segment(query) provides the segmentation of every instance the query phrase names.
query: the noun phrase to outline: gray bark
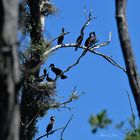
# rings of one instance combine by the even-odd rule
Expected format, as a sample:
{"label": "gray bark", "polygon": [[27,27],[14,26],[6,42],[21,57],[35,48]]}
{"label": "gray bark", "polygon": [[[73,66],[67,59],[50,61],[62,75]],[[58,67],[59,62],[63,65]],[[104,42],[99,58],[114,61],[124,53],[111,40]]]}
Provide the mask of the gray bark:
{"label": "gray bark", "polygon": [[18,104],[16,100],[16,86],[18,83],[18,60],[16,48],[16,40],[17,22],[18,12],[17,14],[18,8],[18,1],[16,0],[0,0],[0,139],[3,140],[18,140],[19,138],[19,109]]}
{"label": "gray bark", "polygon": [[140,79],[137,70],[133,53],[132,48],[131,42],[128,30],[127,22],[126,17],[126,8],[127,0],[116,0],[116,19],[118,30],[119,37],[120,41],[121,47],[123,54],[125,62],[127,73],[128,78],[132,92],[134,97],[138,112],[139,117],[140,119]]}

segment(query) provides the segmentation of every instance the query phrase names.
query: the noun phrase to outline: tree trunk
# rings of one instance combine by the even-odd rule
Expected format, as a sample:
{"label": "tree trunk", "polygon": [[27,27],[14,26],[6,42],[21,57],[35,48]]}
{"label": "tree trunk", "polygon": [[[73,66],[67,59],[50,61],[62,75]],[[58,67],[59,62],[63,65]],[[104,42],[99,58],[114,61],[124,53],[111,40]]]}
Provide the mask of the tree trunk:
{"label": "tree trunk", "polygon": [[16,48],[17,41],[16,40],[17,23],[18,13],[18,1],[16,0],[0,0],[0,139],[3,140],[18,140],[19,138],[19,109],[18,105],[17,100],[16,101],[17,95],[16,86],[18,82],[18,60]]}
{"label": "tree trunk", "polygon": [[131,88],[136,104],[138,112],[138,115],[140,119],[140,80],[139,75],[138,75],[136,66],[132,49],[132,47],[129,35],[127,23],[126,18],[126,8],[127,0],[116,0],[116,19],[118,30],[118,32],[120,40],[122,50],[124,58],[127,71],[127,74]]}

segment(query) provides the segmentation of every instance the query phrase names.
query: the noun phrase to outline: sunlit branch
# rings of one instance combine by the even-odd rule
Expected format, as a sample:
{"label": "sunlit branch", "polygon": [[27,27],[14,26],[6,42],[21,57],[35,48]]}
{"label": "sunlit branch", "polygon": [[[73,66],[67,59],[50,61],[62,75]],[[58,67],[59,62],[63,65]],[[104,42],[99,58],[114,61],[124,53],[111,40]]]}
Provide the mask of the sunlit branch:
{"label": "sunlit branch", "polygon": [[102,57],[108,61],[108,62],[117,67],[121,69],[126,73],[126,69],[121,66],[117,63],[114,61],[116,60],[114,60],[110,57],[102,53],[100,53],[94,50],[92,50],[92,54],[93,53]]}

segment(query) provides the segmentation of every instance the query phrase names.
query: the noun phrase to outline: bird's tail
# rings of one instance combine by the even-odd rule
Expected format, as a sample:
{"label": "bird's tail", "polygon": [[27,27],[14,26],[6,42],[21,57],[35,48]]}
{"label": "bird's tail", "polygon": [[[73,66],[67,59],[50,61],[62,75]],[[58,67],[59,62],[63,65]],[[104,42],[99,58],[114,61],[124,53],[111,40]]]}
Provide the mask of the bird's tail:
{"label": "bird's tail", "polygon": [[78,47],[75,47],[75,51],[79,50],[78,49]]}
{"label": "bird's tail", "polygon": [[62,74],[61,77],[61,79],[66,79],[68,77]]}

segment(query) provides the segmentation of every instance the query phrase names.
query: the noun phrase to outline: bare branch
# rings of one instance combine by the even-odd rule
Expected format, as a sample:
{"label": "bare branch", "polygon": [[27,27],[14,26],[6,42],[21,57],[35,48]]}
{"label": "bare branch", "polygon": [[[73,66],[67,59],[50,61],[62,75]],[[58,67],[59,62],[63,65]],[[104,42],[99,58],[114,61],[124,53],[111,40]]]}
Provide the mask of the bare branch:
{"label": "bare branch", "polygon": [[69,124],[73,117],[73,113],[72,115],[66,124],[64,128],[61,133],[61,137],[60,140],[63,140],[63,135],[65,130]]}
{"label": "bare branch", "polygon": [[126,69],[121,66],[117,63],[110,57],[104,54],[100,53],[96,51],[92,51],[93,53],[100,56],[104,58],[110,63],[115,66],[121,69],[126,73]]}
{"label": "bare branch", "polygon": [[[77,47],[77,44],[73,43],[69,44],[57,45],[56,46],[49,49],[43,54],[44,59],[51,53],[58,50],[58,49],[72,47]],[[111,42],[112,35],[111,31],[109,34],[108,41],[106,41],[100,44],[92,46],[92,47],[88,49],[89,51],[92,50],[97,49],[101,47],[106,46]],[[81,46],[83,45],[79,46],[79,48],[84,49],[86,49],[86,46]],[[82,28],[85,28],[88,22],[89,22],[88,20]]]}
{"label": "bare branch", "polygon": [[[109,34],[108,41],[102,43],[97,45],[95,45],[88,49],[88,51],[95,54],[100,56],[104,58],[113,65],[121,69],[126,73],[126,72],[125,68],[122,67],[110,57],[105,55],[105,54],[100,53],[95,51],[95,49],[102,48],[100,47],[107,46],[111,41],[112,35],[111,31]],[[46,55],[51,52],[55,51],[61,48],[74,47],[78,46],[77,45],[77,44],[72,43],[74,44],[64,44],[63,46],[59,45],[56,46],[52,48],[47,52],[44,53],[44,55]],[[86,53],[82,53],[78,58],[75,63],[68,67],[63,73],[66,73],[67,72],[72,68],[78,64],[79,64],[79,63],[81,59],[85,54]],[[86,46],[80,46],[78,47],[85,50],[86,48]]]}
{"label": "bare branch", "polygon": [[63,73],[66,73],[67,72],[79,63],[81,59],[86,53],[82,53],[79,57],[76,62],[67,68]]}

